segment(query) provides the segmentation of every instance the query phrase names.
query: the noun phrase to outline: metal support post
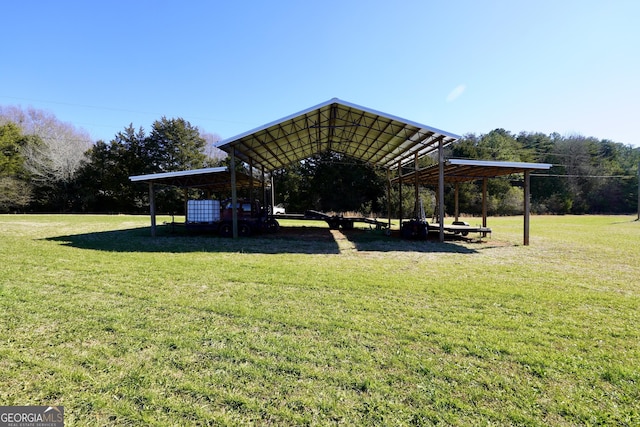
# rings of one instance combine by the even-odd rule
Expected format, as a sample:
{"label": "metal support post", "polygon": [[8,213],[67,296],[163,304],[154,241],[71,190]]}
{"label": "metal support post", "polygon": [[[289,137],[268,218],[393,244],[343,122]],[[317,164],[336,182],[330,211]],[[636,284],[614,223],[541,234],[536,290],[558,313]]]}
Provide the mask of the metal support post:
{"label": "metal support post", "polygon": [[156,236],[156,210],[155,195],[154,186],[153,182],[149,182],[149,202],[150,208],[151,230],[151,236],[154,237]]}
{"label": "metal support post", "polygon": [[232,213],[232,235],[234,239],[238,239],[238,220],[237,199],[236,176],[235,153],[235,148],[232,148],[230,154],[230,171],[231,179]]}
{"label": "metal support post", "polygon": [[402,227],[403,215],[403,197],[402,190],[403,186],[402,175],[402,167],[401,162],[398,162],[398,183],[399,211],[399,224],[400,228]]}
{"label": "metal support post", "polygon": [[271,186],[271,208],[272,212],[270,213],[274,214],[275,202],[275,183],[273,175],[273,173],[272,172],[270,176]]}
{"label": "metal support post", "polygon": [[530,171],[526,170],[524,173],[524,227],[524,238],[523,243],[525,246],[529,245],[529,239],[530,217]]}
{"label": "metal support post", "polygon": [[458,222],[459,218],[459,183],[456,182],[455,185],[454,199],[455,199],[454,215],[455,219],[454,221]]}
{"label": "metal support post", "polygon": [[185,223],[187,222],[188,214],[188,204],[189,190],[186,186],[183,190],[184,206]]}
{"label": "metal support post", "polygon": [[442,137],[439,141],[438,150],[439,176],[438,188],[439,222],[439,240],[442,244],[444,241],[444,217],[445,213],[444,204],[444,145]]}
{"label": "metal support post", "polygon": [[266,194],[265,173],[265,169],[263,165],[261,168],[261,202],[263,207],[266,207]]}
{"label": "metal support post", "polygon": [[419,168],[418,161],[418,154],[416,151],[414,158],[414,218],[418,219],[420,215],[419,214],[419,193],[418,172]]}
{"label": "metal support post", "polygon": [[[488,180],[485,176],[485,178],[483,178],[482,189],[482,227],[485,228],[487,227],[487,190]],[[484,231],[481,236],[486,237],[486,233]]]}
{"label": "metal support post", "polygon": [[249,157],[249,201],[252,209],[253,211],[254,201],[254,189],[253,168],[253,159]]}
{"label": "metal support post", "polygon": [[390,232],[391,228],[391,217],[392,213],[391,208],[391,183],[390,170],[391,169],[387,168],[386,173],[387,180],[386,184],[387,188],[386,187],[387,193],[387,204],[388,229]]}

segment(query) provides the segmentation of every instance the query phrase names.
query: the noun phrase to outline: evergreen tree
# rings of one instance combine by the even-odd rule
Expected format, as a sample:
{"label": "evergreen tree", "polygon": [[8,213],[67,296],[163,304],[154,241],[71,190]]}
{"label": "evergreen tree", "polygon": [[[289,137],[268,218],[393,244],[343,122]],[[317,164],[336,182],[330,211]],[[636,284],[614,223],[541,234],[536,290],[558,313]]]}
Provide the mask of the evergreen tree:
{"label": "evergreen tree", "polygon": [[[136,130],[131,124],[122,131],[117,133],[114,139],[108,144],[101,141],[95,144],[88,153],[88,160],[83,166],[78,179],[82,189],[83,210],[109,212],[139,212],[148,209],[148,188],[142,185],[134,185],[129,181],[129,176],[203,168],[207,159],[204,153],[206,142],[199,134],[198,129],[183,119],[168,119],[164,117],[161,120],[154,122],[151,133],[147,136],[142,128]],[[183,195],[178,189],[159,187],[157,191],[157,206],[159,212],[181,212],[183,208]]]}
{"label": "evergreen tree", "polygon": [[34,139],[22,135],[21,129],[11,121],[3,125],[0,125],[0,212],[8,212],[14,209],[21,209],[27,206],[31,198],[31,187],[28,181],[28,175],[24,167],[24,158],[22,155],[22,149],[30,143],[35,143]]}

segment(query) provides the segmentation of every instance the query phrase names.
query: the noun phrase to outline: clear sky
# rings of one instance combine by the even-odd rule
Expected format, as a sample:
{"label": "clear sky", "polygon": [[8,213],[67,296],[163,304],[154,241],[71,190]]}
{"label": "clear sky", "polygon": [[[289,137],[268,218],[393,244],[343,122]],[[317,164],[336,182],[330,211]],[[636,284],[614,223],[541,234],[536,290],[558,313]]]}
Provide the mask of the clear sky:
{"label": "clear sky", "polygon": [[93,138],[108,141],[129,124],[149,130],[152,123],[162,117],[182,117],[204,131],[230,137],[336,97],[343,100],[462,135],[470,132],[480,134],[500,127],[515,133],[519,131],[584,135],[640,146],[640,26],[640,0],[437,1],[417,0],[166,1],[120,0],[96,1],[0,0],[2,53],[0,57],[0,105],[30,106],[52,112],[61,120],[87,130]]}

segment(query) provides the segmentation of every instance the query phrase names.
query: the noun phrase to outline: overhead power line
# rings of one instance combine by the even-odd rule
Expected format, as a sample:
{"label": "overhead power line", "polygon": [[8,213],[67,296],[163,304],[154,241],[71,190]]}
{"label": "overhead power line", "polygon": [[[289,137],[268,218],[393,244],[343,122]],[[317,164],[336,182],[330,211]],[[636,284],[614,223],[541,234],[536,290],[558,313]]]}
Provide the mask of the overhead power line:
{"label": "overhead power line", "polygon": [[[74,103],[56,101],[33,99],[8,96],[4,95],[0,95],[0,98],[12,99],[22,101],[43,103],[48,104],[61,105],[91,109],[138,114],[153,116],[163,116],[167,113],[162,113],[121,108]],[[208,117],[189,116],[190,120],[196,120],[225,123],[242,124],[250,125],[250,123],[236,120],[219,119]],[[92,125],[95,126],[101,126],[112,127],[107,125]]]}
{"label": "overhead power line", "polygon": [[631,179],[636,178],[635,176],[623,175],[585,175],[563,174],[532,174],[529,176],[536,177],[548,177],[571,178],[612,178],[627,179]]}

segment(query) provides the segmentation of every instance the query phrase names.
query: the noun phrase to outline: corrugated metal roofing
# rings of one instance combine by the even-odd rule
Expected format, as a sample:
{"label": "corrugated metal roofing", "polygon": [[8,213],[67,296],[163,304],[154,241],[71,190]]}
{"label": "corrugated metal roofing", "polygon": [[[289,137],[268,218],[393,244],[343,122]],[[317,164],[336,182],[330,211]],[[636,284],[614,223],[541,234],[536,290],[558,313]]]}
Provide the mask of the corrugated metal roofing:
{"label": "corrugated metal roofing", "polygon": [[[520,173],[530,170],[547,170],[551,168],[552,164],[540,163],[470,160],[463,159],[449,159],[444,164],[444,178],[445,182],[461,182]],[[438,183],[439,173],[439,168],[437,164],[429,167],[408,173],[402,176],[402,180],[408,182],[414,182],[416,175],[419,183],[426,184],[434,184]],[[396,182],[400,179],[396,177],[391,181]]]}
{"label": "corrugated metal roofing", "polygon": [[161,173],[151,174],[132,176],[129,177],[132,182],[143,181],[143,182],[154,181],[169,180],[173,178],[202,175],[205,174],[213,174],[227,171],[227,167],[216,167],[214,168],[206,168],[182,171],[178,171]]}
{"label": "corrugated metal roofing", "polygon": [[258,167],[262,166],[269,172],[283,168],[317,154],[329,151],[336,152],[383,168],[396,168],[399,163],[403,164],[414,160],[416,155],[420,157],[437,150],[440,140],[446,146],[460,137],[451,133],[334,98],[323,103],[231,138],[218,142],[217,147],[229,153],[234,149],[236,158]]}
{"label": "corrugated metal roofing", "polygon": [[[231,185],[231,179],[230,172],[227,167],[216,167],[214,168],[206,168],[182,171],[171,172],[132,176],[128,178],[133,182],[151,182],[155,184],[170,185],[185,188],[197,188],[206,189],[214,191],[230,189]],[[248,186],[251,180],[249,175],[236,171],[236,181],[238,187],[244,187]],[[255,177],[253,181],[257,182],[259,180]]]}

